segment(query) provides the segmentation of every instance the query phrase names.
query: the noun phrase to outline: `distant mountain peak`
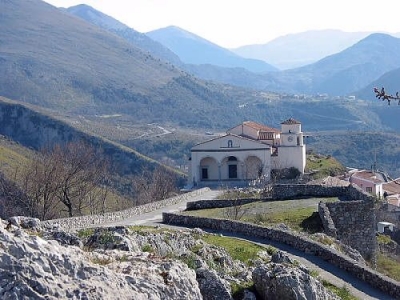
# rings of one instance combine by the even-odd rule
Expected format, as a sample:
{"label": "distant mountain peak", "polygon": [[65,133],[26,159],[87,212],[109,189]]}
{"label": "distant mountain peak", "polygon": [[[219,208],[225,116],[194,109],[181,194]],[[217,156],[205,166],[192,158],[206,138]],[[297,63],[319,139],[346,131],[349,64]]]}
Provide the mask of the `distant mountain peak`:
{"label": "distant mountain peak", "polygon": [[203,43],[207,43],[208,44],[218,46],[211,42],[197,35],[179,27],[173,25],[162,28],[146,33],[151,37],[160,33],[163,35],[173,35],[176,37],[195,40],[200,41]]}
{"label": "distant mountain peak", "polygon": [[128,26],[115,19],[110,16],[103,13],[88,5],[84,4],[81,4],[67,8],[68,12],[86,20],[91,20],[92,23],[102,27],[110,28],[116,30],[123,30],[129,28]]}

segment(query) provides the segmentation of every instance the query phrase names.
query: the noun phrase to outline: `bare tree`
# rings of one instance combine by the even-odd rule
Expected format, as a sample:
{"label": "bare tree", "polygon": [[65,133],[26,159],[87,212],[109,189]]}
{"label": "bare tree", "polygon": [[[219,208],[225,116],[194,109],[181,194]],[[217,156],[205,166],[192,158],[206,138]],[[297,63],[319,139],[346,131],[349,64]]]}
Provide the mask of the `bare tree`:
{"label": "bare tree", "polygon": [[243,207],[243,205],[239,203],[242,202],[236,198],[234,206],[228,207],[224,210],[224,215],[229,219],[235,220],[239,220],[243,218],[243,217],[248,211],[248,209]]}
{"label": "bare tree", "polygon": [[176,175],[161,166],[157,166],[153,171],[147,168],[142,170],[140,174],[134,177],[132,182],[135,192],[136,192],[137,204],[141,204],[148,203],[168,198],[172,193],[177,192],[177,187],[176,182],[177,180]]}
{"label": "bare tree", "polygon": [[393,100],[398,100],[398,105],[400,105],[400,99],[399,92],[396,92],[395,96],[391,95],[386,92],[384,87],[383,86],[380,90],[376,87],[374,87],[374,89],[375,97],[382,100],[383,101],[388,101],[388,105],[390,105],[392,99]]}
{"label": "bare tree", "polygon": [[94,148],[82,142],[72,142],[64,146],[56,145],[50,154],[49,158],[57,170],[57,176],[54,178],[57,189],[56,197],[67,209],[69,217],[72,217],[75,212],[82,214],[82,210],[89,206],[86,198],[97,189],[102,182],[107,171],[107,163],[103,156],[96,152]]}
{"label": "bare tree", "polygon": [[56,207],[58,202],[56,198],[57,186],[56,188],[55,179],[57,175],[57,166],[53,164],[51,160],[47,159],[49,157],[43,153],[38,153],[25,167],[22,171],[21,180],[22,188],[26,195],[28,211],[30,216],[33,216],[34,212],[38,218],[42,219],[42,220],[54,218],[57,214]]}
{"label": "bare tree", "polygon": [[[9,180],[0,172],[0,218],[6,219],[12,216],[19,215],[25,215],[27,210],[26,203],[28,203],[27,198],[23,191],[13,182]],[[36,216],[36,211],[34,210],[31,216],[34,217]]]}
{"label": "bare tree", "polygon": [[25,192],[28,200],[26,206],[29,207],[29,215],[35,214],[42,220],[57,217],[61,212],[63,206],[70,217],[76,214],[83,214],[89,211],[89,213],[104,212],[105,208],[105,200],[107,196],[107,189],[104,189],[105,180],[107,177],[108,164],[102,153],[96,152],[94,148],[82,142],[72,142],[65,145],[56,145],[51,148],[43,149],[26,167],[22,176],[22,188]]}

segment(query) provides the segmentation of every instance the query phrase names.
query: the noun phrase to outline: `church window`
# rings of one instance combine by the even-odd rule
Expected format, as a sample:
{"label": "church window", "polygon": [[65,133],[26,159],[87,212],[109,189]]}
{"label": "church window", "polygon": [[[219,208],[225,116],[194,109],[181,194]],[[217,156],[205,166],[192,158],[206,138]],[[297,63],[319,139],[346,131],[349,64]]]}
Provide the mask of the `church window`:
{"label": "church window", "polygon": [[228,140],[228,148],[232,148],[233,146],[233,141],[232,140]]}

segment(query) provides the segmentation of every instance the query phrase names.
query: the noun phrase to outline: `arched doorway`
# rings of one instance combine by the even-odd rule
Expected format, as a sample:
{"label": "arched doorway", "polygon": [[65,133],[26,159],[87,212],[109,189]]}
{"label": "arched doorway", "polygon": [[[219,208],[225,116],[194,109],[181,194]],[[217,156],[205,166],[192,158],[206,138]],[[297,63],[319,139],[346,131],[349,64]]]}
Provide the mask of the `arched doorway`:
{"label": "arched doorway", "polygon": [[239,162],[236,156],[230,156],[225,158],[224,158],[221,164],[222,178],[223,179],[228,180],[232,180],[239,179],[238,164]]}
{"label": "arched doorway", "polygon": [[263,165],[261,159],[255,156],[248,156],[245,161],[245,179],[249,180],[253,180],[258,178],[262,176],[263,172]]}
{"label": "arched doorway", "polygon": [[219,178],[218,164],[216,160],[211,157],[207,157],[200,160],[200,168],[199,173],[200,171],[199,177],[201,181],[214,180],[218,180]]}

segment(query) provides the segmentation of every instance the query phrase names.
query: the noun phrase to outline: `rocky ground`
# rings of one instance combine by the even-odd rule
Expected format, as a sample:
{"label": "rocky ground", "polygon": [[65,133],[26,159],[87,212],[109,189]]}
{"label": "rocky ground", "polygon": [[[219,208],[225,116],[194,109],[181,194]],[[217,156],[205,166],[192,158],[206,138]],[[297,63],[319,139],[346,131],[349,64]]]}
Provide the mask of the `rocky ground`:
{"label": "rocky ground", "polygon": [[[7,221],[0,220],[0,299],[164,299],[182,300],[194,299],[340,299],[322,286],[312,272],[280,251],[273,252],[261,251],[258,258],[247,264],[235,260],[222,248],[207,244],[202,239],[204,232],[199,229],[179,231],[153,228],[141,229],[130,227],[119,227],[88,229],[75,234],[67,233],[55,228],[45,228],[38,220],[19,217],[14,217]],[[234,285],[239,292],[232,294]]]}

